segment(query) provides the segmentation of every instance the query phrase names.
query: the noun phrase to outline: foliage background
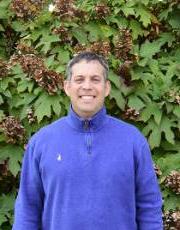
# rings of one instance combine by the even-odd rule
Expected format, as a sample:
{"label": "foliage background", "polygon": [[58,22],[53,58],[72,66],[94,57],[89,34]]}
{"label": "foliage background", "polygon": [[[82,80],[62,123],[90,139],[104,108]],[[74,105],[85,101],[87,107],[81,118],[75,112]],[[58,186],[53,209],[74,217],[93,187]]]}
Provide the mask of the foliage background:
{"label": "foliage background", "polygon": [[180,6],[177,0],[146,0],[142,1],[136,0],[108,0],[104,1],[84,0],[58,0],[52,1],[34,0],[0,0],[0,229],[10,229],[13,221],[13,207],[18,188],[21,162],[25,145],[32,134],[41,127],[68,113],[69,101],[61,88],[67,62],[76,54],[84,50],[91,50],[103,55],[108,59],[110,67],[109,79],[112,85],[112,92],[106,102],[108,113],[135,125],[141,130],[148,139],[151,148],[157,174],[162,191],[164,202],[164,229],[178,229],[180,214],[178,208],[180,204],[178,197],[180,190],[180,144],[179,140],[180,134],[180,86],[179,82],[180,72]]}

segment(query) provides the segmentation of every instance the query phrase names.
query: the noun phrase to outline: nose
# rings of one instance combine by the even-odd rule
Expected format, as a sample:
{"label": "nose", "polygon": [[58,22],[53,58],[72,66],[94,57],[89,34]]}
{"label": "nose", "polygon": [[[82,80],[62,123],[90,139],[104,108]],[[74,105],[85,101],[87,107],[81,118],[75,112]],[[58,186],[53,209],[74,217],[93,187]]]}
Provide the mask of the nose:
{"label": "nose", "polygon": [[92,85],[91,86],[91,81],[88,79],[86,79],[83,83],[82,88],[85,89],[91,89]]}

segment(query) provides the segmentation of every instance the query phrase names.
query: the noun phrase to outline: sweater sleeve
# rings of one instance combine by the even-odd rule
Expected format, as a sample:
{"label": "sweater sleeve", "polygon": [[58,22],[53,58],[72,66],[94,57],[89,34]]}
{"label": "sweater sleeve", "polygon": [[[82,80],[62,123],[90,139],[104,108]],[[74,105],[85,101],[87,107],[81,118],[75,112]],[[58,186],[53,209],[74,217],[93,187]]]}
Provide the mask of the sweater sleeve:
{"label": "sweater sleeve", "polygon": [[15,204],[15,213],[14,222],[12,230],[40,230],[41,228],[41,220],[43,205],[43,198],[44,196],[42,183],[39,170],[39,161],[37,151],[35,147],[32,143],[29,143],[24,155],[21,174],[20,185],[17,198]]}
{"label": "sweater sleeve", "polygon": [[163,229],[162,218],[162,210],[161,212],[162,204],[162,200],[160,191],[155,172],[153,166],[153,162],[152,162],[150,150],[147,141],[145,141],[139,153],[137,165],[136,170],[136,214],[138,230],[161,230]]}

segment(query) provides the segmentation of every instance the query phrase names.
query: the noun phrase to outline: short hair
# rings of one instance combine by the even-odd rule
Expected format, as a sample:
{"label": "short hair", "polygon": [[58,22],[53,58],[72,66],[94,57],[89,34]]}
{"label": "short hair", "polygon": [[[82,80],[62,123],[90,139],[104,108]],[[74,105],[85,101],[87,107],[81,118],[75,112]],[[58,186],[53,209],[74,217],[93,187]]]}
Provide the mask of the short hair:
{"label": "short hair", "polygon": [[66,72],[67,78],[67,80],[70,80],[72,76],[72,69],[73,65],[75,65],[77,63],[81,62],[82,60],[86,60],[88,62],[93,61],[97,61],[101,64],[104,69],[104,76],[106,81],[108,79],[108,75],[109,69],[108,63],[104,57],[97,54],[93,52],[88,51],[84,51],[86,52],[83,52],[77,55],[70,60],[67,66]]}

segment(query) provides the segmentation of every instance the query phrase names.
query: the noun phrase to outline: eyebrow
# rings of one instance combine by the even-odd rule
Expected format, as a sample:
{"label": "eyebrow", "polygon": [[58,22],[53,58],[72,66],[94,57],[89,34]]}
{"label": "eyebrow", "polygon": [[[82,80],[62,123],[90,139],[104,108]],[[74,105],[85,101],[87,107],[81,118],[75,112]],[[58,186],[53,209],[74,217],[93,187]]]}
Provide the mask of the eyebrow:
{"label": "eyebrow", "polygon": [[[86,77],[86,76],[79,74],[80,75],[75,75],[74,78],[82,77]],[[92,77],[96,77],[100,78],[101,76],[94,74],[96,75],[89,76]]]}

